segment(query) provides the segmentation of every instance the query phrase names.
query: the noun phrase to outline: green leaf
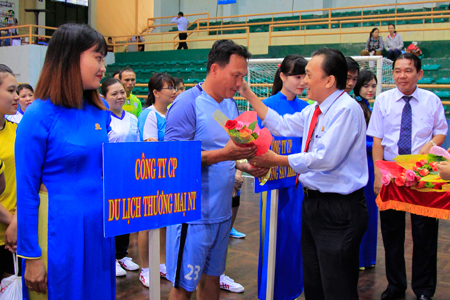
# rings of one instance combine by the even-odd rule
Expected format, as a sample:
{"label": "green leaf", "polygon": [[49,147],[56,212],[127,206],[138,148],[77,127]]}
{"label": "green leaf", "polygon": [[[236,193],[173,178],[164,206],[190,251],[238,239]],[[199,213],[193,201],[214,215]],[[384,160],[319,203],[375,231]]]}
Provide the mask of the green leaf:
{"label": "green leaf", "polygon": [[438,163],[442,161],[447,161],[447,159],[445,157],[432,154],[428,154],[428,162],[438,162]]}
{"label": "green leaf", "polygon": [[426,182],[425,187],[430,188],[434,188],[434,184],[430,182]]}
{"label": "green leaf", "polygon": [[253,131],[255,130],[256,125],[257,121],[252,122],[251,124],[249,124],[248,128]]}
{"label": "green leaf", "polygon": [[253,132],[251,135],[256,139],[259,137],[257,133]]}

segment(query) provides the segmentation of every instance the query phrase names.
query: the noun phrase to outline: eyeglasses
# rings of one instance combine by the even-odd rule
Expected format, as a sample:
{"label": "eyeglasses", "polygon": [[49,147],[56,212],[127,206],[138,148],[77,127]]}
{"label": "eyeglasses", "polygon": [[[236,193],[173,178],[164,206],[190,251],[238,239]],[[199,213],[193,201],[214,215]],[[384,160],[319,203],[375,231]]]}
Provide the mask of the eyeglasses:
{"label": "eyeglasses", "polygon": [[160,88],[163,89],[167,89],[168,90],[177,92],[178,90],[178,88],[176,87],[166,87],[164,88]]}

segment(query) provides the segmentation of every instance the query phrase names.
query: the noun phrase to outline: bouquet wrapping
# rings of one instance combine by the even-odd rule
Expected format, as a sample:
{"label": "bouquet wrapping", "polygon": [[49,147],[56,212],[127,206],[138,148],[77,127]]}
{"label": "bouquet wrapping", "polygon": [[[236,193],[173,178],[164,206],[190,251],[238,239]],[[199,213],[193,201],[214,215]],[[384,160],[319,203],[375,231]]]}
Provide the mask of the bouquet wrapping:
{"label": "bouquet wrapping", "polygon": [[380,210],[393,209],[435,218],[450,219],[450,202],[448,200],[450,189],[449,181],[444,180],[440,178],[438,173],[437,164],[442,161],[447,161],[450,157],[449,153],[444,149],[436,146],[431,149],[430,154],[426,155],[400,155],[395,158],[393,162],[383,161],[376,161],[376,165],[380,170],[382,174],[382,187],[380,193],[377,198],[376,202]]}
{"label": "bouquet wrapping", "polygon": [[[257,113],[254,111],[248,111],[241,114],[233,120],[228,119],[221,111],[217,110],[213,113],[213,117],[224,129],[230,137],[231,140],[237,145],[243,147],[255,146],[257,150],[255,156],[259,156],[267,152],[270,148],[273,138],[271,134],[267,128],[260,129],[257,123]],[[270,172],[268,172],[261,185],[265,184],[270,176]]]}

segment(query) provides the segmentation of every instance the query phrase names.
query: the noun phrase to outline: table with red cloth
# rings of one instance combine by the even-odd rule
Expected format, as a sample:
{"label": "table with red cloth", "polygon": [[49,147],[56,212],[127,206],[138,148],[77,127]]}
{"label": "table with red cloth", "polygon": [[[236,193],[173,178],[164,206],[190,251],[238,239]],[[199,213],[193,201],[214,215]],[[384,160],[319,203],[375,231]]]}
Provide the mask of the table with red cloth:
{"label": "table with red cloth", "polygon": [[376,201],[380,211],[391,209],[408,212],[419,215],[435,218],[450,220],[450,191],[443,191],[437,192],[429,191],[423,192],[403,186],[398,186],[391,182],[388,186],[383,185],[377,198]]}

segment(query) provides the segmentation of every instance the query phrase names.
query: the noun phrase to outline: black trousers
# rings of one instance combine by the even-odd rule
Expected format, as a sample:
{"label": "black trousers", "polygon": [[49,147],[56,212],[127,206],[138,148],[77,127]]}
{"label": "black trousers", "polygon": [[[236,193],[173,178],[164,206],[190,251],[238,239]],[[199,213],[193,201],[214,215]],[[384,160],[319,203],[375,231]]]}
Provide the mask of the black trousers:
{"label": "black trousers", "polygon": [[363,188],[348,195],[325,193],[318,193],[314,197],[305,195],[303,203],[301,241],[303,260],[304,284],[305,300],[352,300],[359,299],[357,289],[359,274],[359,255],[360,243],[368,225],[368,215]]}
{"label": "black trousers", "polygon": [[[431,297],[434,295],[436,289],[437,275],[437,254],[438,232],[438,219],[411,214],[411,226],[413,242],[412,275],[411,285],[416,296],[425,295]],[[381,229],[385,251],[386,276],[388,281],[388,289],[394,292],[404,292],[407,288],[407,283],[404,252],[405,232],[405,212],[393,210],[380,211]]]}
{"label": "black trousers", "polygon": [[125,235],[120,235],[115,237],[115,251],[116,259],[119,260],[127,256],[128,252],[129,242],[130,238],[130,234],[123,234]]}
{"label": "black trousers", "polygon": [[187,33],[179,33],[179,38],[180,42],[178,47],[177,50],[184,49],[188,49],[187,43],[185,42],[181,42],[182,40],[186,40],[187,38]]}

